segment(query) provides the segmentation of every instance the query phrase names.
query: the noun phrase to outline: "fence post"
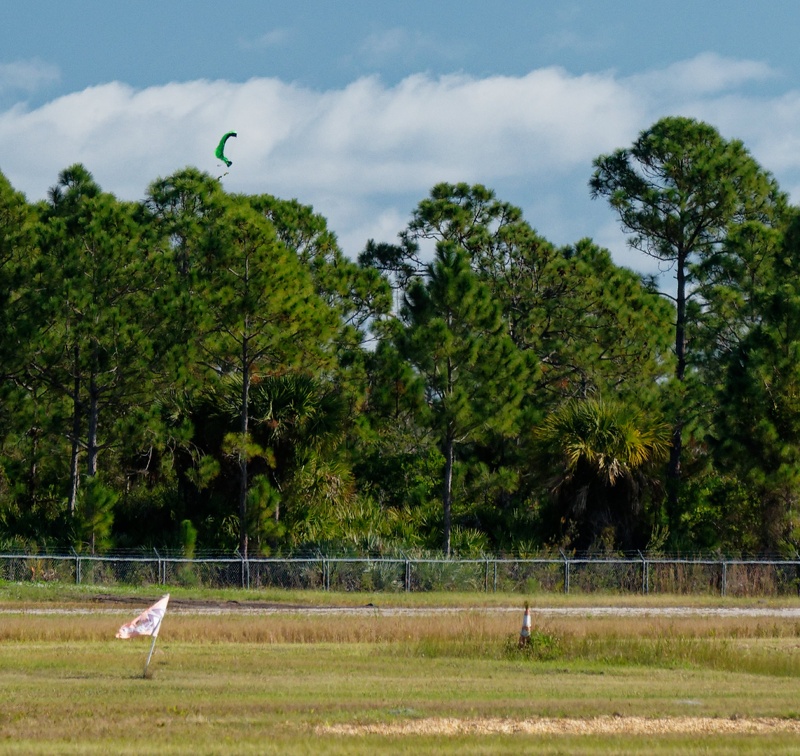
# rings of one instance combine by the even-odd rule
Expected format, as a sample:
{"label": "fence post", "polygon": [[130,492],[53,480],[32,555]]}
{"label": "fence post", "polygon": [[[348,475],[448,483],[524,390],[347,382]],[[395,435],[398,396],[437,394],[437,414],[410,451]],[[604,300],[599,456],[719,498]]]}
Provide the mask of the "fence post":
{"label": "fence post", "polygon": [[495,557],[493,561],[493,592],[496,593],[497,591],[497,558]]}
{"label": "fence post", "polygon": [[643,565],[642,570],[642,585],[643,595],[649,595],[649,564],[645,556],[639,551],[638,553],[642,560]]}
{"label": "fence post", "polygon": [[81,561],[79,556],[73,546],[71,550],[75,558],[75,580],[77,586],[81,583]]}
{"label": "fence post", "polygon": [[155,547],[153,547],[154,552],[157,558],[157,569],[158,575],[157,579],[159,584],[162,585],[166,583],[166,576],[165,574],[166,570],[164,569],[162,575],[162,561],[159,553]]}
{"label": "fence post", "polygon": [[244,570],[245,582],[245,586],[249,591],[250,585],[250,573],[249,558],[249,554],[243,557]]}
{"label": "fence post", "polygon": [[724,560],[722,560],[721,588],[721,596],[726,596],[727,590],[727,562]]}
{"label": "fence post", "polygon": [[405,591],[410,593],[411,587],[411,563],[409,559],[405,559],[405,581],[404,579],[405,586]]}
{"label": "fence post", "polygon": [[565,563],[564,584],[564,593],[569,595],[570,585],[570,573],[569,560],[566,554],[560,548],[560,552],[563,558]]}
{"label": "fence post", "polygon": [[249,588],[249,571],[247,562],[244,556],[237,547],[234,553],[234,555],[238,557],[240,561],[240,582],[242,588]]}

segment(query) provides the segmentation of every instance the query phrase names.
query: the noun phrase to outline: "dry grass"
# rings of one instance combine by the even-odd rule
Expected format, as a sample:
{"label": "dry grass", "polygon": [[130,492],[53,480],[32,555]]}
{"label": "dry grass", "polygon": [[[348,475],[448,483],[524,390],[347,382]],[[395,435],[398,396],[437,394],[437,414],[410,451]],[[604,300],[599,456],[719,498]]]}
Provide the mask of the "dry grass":
{"label": "dry grass", "polygon": [[[173,640],[203,643],[225,642],[246,643],[378,643],[436,641],[494,642],[516,633],[521,625],[522,613],[477,609],[455,612],[407,614],[365,607],[348,613],[311,613],[292,608],[267,614],[226,612],[220,613],[193,613],[189,608],[172,608],[165,619],[164,630]],[[656,616],[537,616],[534,610],[534,628],[573,643],[603,640],[614,642],[627,639],[660,639],[671,638],[733,640],[756,639],[800,639],[800,621],[780,617]],[[38,608],[6,608],[0,627],[0,641],[31,640],[99,641],[112,637],[118,626],[132,617],[148,604],[144,602],[125,608],[116,607],[112,610],[72,609],[48,609],[45,614]]]}
{"label": "dry grass", "polygon": [[[564,617],[535,618],[533,659],[593,662],[617,666],[629,664],[671,667],[682,665],[776,675],[800,675],[800,621],[770,617],[608,617]],[[200,645],[215,644],[279,645],[284,644],[364,644],[401,657],[438,657],[492,659],[516,658],[516,640],[522,615],[487,609],[417,615],[386,613],[368,608],[347,614],[310,614],[295,610],[266,614],[192,614],[183,609],[167,613],[161,636],[171,642]],[[140,607],[115,610],[115,614],[6,613],[0,626],[0,642],[38,642],[63,643],[102,642],[112,638],[120,624],[138,612]]]}

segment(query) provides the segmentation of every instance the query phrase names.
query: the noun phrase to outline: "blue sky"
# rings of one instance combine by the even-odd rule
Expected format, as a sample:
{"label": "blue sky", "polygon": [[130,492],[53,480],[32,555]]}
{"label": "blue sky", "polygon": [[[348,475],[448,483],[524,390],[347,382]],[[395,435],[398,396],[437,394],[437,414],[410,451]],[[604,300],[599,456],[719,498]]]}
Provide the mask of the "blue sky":
{"label": "blue sky", "polygon": [[627,144],[663,114],[691,115],[712,122],[727,138],[739,137],[793,198],[800,202],[800,57],[796,53],[800,6],[795,0],[742,1],[508,0],[495,4],[474,0],[362,0],[279,3],[262,0],[138,0],[28,0],[0,4],[0,170],[31,199],[40,199],[65,166],[82,161],[104,188],[126,199],[141,199],[149,182],[191,163],[217,176],[225,172],[212,154],[220,135],[231,128],[240,134],[227,150],[234,163],[223,180],[228,190],[299,198],[326,216],[348,254],[356,256],[368,238],[392,241],[416,204],[437,181],[479,181],[522,208],[531,224],[558,245],[590,236],[610,248],[619,263],[653,273],[652,262],[629,251],[608,207],[590,199],[587,184],[594,156]]}

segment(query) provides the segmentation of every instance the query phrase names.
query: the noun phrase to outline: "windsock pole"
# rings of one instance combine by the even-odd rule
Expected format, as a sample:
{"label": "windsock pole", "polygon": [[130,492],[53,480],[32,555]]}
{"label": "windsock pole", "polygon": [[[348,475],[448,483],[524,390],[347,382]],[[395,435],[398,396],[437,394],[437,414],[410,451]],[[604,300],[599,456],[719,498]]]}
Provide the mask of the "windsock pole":
{"label": "windsock pole", "polygon": [[164,615],[162,615],[153,633],[153,638],[150,650],[145,663],[143,673],[143,678],[147,678],[147,672],[151,659],[153,655],[161,623],[163,622]]}
{"label": "windsock pole", "polygon": [[154,634],[150,650],[145,663],[143,673],[143,678],[146,678],[147,674],[148,667],[152,657],[157,638],[157,634]]}
{"label": "windsock pole", "polygon": [[521,648],[529,644],[531,636],[531,618],[529,604],[526,600],[522,626],[520,633],[518,646]]}

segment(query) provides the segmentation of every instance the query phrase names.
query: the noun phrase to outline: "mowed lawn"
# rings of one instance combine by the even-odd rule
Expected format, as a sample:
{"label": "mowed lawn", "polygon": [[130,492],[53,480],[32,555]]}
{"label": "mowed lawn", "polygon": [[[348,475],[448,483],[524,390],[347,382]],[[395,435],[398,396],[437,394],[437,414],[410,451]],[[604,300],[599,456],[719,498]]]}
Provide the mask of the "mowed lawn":
{"label": "mowed lawn", "polygon": [[427,598],[425,612],[391,613],[389,596],[380,608],[359,608],[350,613],[305,613],[289,600],[286,610],[202,612],[184,604],[168,611],[146,679],[142,674],[151,639],[115,640],[116,629],[148,605],[146,600],[110,609],[108,604],[3,601],[0,595],[0,753],[315,753],[800,753],[800,623],[792,617],[647,616],[540,616],[534,607],[534,648],[522,653],[515,647],[522,615],[488,605],[437,614]]}

